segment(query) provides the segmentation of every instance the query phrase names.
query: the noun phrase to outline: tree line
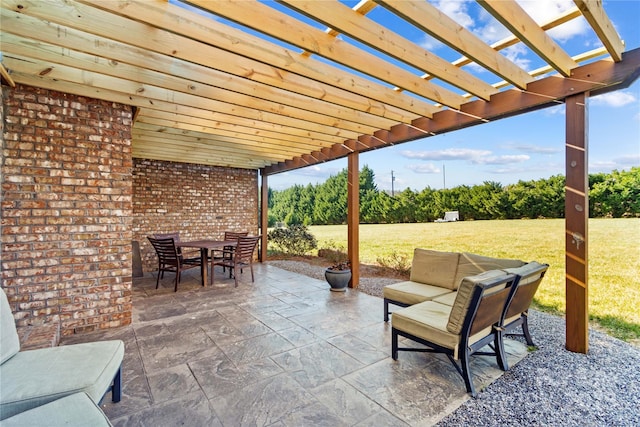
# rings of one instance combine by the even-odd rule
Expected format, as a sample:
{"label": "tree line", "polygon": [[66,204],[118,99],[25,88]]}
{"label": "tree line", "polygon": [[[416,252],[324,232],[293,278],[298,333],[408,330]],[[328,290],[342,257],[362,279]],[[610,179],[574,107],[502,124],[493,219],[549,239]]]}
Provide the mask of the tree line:
{"label": "tree line", "polygon": [[[430,222],[442,217],[446,211],[458,211],[461,220],[517,219],[528,218],[564,218],[565,177],[559,174],[546,179],[526,181],[504,186],[494,181],[486,181],[480,185],[469,186],[465,185],[439,190],[428,187],[418,192],[407,188],[393,196],[376,188],[374,171],[365,165],[359,176],[360,223],[403,223]],[[323,183],[305,186],[297,185],[281,191],[268,189],[268,219],[270,228],[281,222],[287,225],[329,225],[346,223],[347,213],[347,168],[329,178]],[[590,217],[640,217],[640,167],[635,167],[628,171],[616,171],[589,175],[589,193]]]}

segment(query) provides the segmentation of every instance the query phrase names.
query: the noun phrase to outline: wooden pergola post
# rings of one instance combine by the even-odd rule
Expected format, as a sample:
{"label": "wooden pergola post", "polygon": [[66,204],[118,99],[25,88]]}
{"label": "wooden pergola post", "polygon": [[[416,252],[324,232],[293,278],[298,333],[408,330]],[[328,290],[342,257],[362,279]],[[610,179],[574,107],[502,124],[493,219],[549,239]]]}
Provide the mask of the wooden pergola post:
{"label": "wooden pergola post", "polygon": [[587,120],[587,103],[588,93],[581,93],[566,98],[566,182],[565,197],[566,279],[566,348],[570,351],[584,353],[588,351],[588,221],[589,216],[588,183],[588,143]]}
{"label": "wooden pergola post", "polygon": [[352,276],[348,287],[357,288],[359,284],[359,156],[358,152],[354,152],[348,155],[348,175],[347,210],[348,238],[348,255],[351,265]]}
{"label": "wooden pergola post", "polygon": [[267,245],[268,215],[268,175],[264,174],[264,169],[261,174],[261,187],[260,210],[260,224],[261,240],[259,257],[259,261],[263,262],[267,260]]}

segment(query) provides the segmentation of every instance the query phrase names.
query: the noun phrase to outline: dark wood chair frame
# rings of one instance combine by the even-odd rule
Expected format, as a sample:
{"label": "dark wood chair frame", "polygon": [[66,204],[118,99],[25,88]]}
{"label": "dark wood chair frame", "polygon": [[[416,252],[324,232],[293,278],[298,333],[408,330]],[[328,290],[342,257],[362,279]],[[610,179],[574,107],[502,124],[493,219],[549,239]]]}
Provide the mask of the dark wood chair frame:
{"label": "dark wood chair frame", "polygon": [[[505,330],[505,335],[514,336],[523,336],[528,346],[535,346],[530,333],[528,325],[528,310],[533,300],[535,294],[549,266],[548,264],[542,264],[542,268],[531,273],[531,274],[521,277],[520,282],[507,312],[504,318],[508,319],[520,313],[520,317],[503,326]],[[528,277],[539,274],[539,279],[527,284]],[[522,333],[513,332],[520,325],[522,329]]]}
{"label": "dark wood chair frame", "polygon": [[229,268],[229,278],[233,277],[235,281],[235,287],[238,287],[238,276],[237,271],[239,268],[242,274],[242,268],[249,267],[251,271],[251,276],[252,282],[254,282],[253,259],[253,254],[261,236],[242,236],[237,238],[237,244],[232,253],[231,258],[226,257],[216,260],[214,259],[212,263],[212,270],[211,275],[213,284],[214,273],[213,269],[215,265],[219,265],[225,268]]}
{"label": "dark wood chair frame", "polygon": [[[225,246],[220,250],[213,251],[211,256],[216,260],[224,259],[226,260],[230,260],[233,258],[233,254],[235,250],[235,246]],[[224,231],[224,241],[230,241],[232,240],[237,241],[238,237],[244,237],[248,236],[249,232],[247,231],[243,232],[229,231]],[[223,265],[223,272],[227,268]],[[220,253],[219,255],[216,255],[216,251]]]}
{"label": "dark wood chair frame", "polygon": [[[495,356],[499,367],[504,371],[508,370],[508,365],[504,349],[502,323],[516,289],[520,276],[511,274],[474,285],[470,305],[464,319],[458,347],[460,364],[454,359],[453,350],[392,327],[392,360],[398,360],[398,351],[410,351],[440,353],[445,354],[464,380],[467,392],[473,397],[477,396],[471,375],[470,366],[470,355]],[[424,345],[429,348],[398,347],[398,336],[404,337]],[[468,338],[490,326],[490,332],[484,337],[471,345]],[[488,292],[493,288],[504,285],[504,289],[493,292]],[[491,348],[492,352],[479,351],[487,345]]]}
{"label": "dark wood chair frame", "polygon": [[177,292],[178,286],[182,271],[201,266],[201,258],[197,257],[189,258],[183,257],[179,250],[180,248],[176,246],[176,242],[173,237],[159,239],[148,236],[148,239],[154,248],[158,257],[159,264],[156,285],[157,290],[159,286],[159,280],[164,277],[164,272],[172,272],[176,274],[174,292]]}

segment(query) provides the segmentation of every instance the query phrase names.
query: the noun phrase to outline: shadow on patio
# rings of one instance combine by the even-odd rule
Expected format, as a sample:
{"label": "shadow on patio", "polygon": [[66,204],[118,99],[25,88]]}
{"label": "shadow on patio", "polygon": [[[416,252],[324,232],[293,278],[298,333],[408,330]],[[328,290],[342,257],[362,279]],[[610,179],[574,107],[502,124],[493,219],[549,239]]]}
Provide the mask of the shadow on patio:
{"label": "shadow on patio", "polygon": [[[253,284],[247,271],[242,275],[238,288],[234,288],[232,280],[216,269],[216,286],[201,288],[198,270],[185,272],[177,293],[173,293],[172,274],[166,275],[159,290],[155,290],[155,274],[133,280],[133,321],[131,326],[104,332],[65,338],[62,344],[103,339],[123,339],[126,350],[123,366],[123,399],[115,405],[107,399],[101,406],[114,425],[172,426],[177,425],[203,426],[274,425],[381,426],[430,425],[452,412],[468,399],[462,379],[444,355],[401,352],[398,362],[390,358],[390,326],[382,321],[382,299],[351,290],[344,293],[331,292],[325,282],[263,264],[255,264],[256,280]],[[479,391],[501,375],[494,358],[478,356],[472,358],[472,371]],[[514,364],[527,354],[525,345],[507,339],[509,365]]]}

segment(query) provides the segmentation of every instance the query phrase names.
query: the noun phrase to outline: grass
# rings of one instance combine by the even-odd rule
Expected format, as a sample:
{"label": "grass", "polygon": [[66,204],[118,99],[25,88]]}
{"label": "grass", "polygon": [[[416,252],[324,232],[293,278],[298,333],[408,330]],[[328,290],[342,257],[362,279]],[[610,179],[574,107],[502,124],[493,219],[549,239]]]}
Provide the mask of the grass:
{"label": "grass", "polygon": [[[550,268],[537,293],[534,303],[536,309],[561,315],[565,310],[565,219],[542,219],[537,220],[467,221],[452,223],[433,223],[378,225],[360,225],[360,263],[375,264],[378,258],[405,254],[411,260],[414,247],[419,247],[445,251],[471,252],[489,256],[513,258],[550,264]],[[589,311],[592,324],[621,339],[631,341],[640,339],[640,220],[636,219],[590,219],[589,224],[589,289]],[[347,226],[312,226],[308,228],[318,240],[320,249],[329,242],[347,247]]]}

